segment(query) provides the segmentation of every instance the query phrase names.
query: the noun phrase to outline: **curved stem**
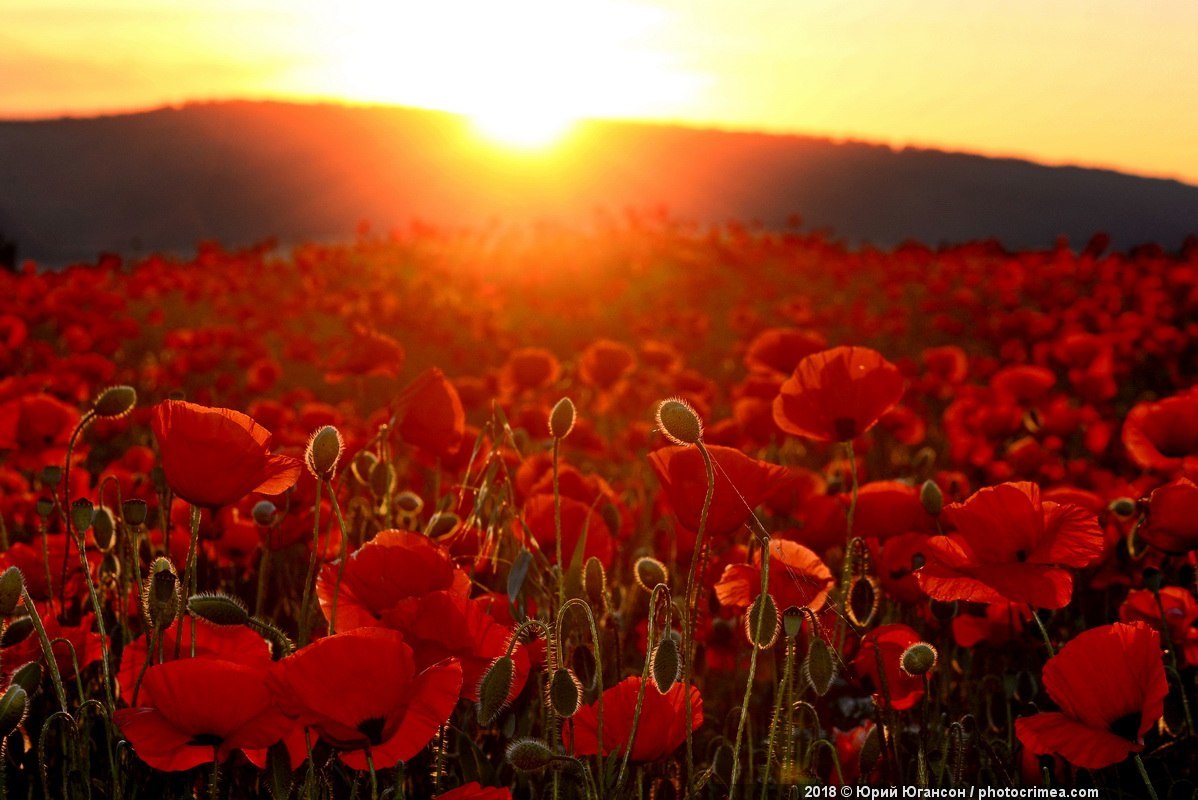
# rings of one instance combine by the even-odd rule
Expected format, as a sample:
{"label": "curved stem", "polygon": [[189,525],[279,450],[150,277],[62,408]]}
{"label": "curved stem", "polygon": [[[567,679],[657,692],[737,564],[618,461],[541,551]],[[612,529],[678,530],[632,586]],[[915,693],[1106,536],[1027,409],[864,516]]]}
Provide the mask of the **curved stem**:
{"label": "curved stem", "polygon": [[[62,509],[66,530],[68,537],[72,535],[73,524],[70,511],[70,469],[74,448],[78,438],[94,418],[94,410],[90,410],[80,418],[69,439],[66,451],[63,475]],[[60,588],[60,612],[65,614],[65,591],[67,568],[67,559],[65,553],[62,568],[62,582]],[[52,594],[52,587],[48,587],[48,591]]]}
{"label": "curved stem", "polygon": [[552,453],[552,478],[554,502],[555,546],[556,563],[558,567],[558,599],[559,609],[565,602],[565,566],[563,562],[562,534],[561,501],[559,486],[559,439],[554,438]]}
{"label": "curved stem", "polygon": [[318,557],[321,502],[321,492],[324,481],[317,478],[314,512],[314,523],[312,547],[308,568],[305,579],[302,599],[299,611],[299,647],[303,647],[308,643],[309,629],[309,608]]}
{"label": "curved stem", "polygon": [[336,618],[338,603],[339,591],[345,569],[348,556],[348,544],[349,532],[346,526],[339,504],[335,488],[330,484],[330,496],[333,510],[337,521],[341,536],[341,542],[337,575],[331,605],[329,623],[329,634],[333,635],[335,631]]}
{"label": "curved stem", "polygon": [[38,611],[26,587],[22,586],[22,598],[39,638],[59,703],[62,714],[67,714],[67,703],[65,691],[51,644]]}
{"label": "curved stem", "polygon": [[711,457],[703,442],[699,441],[697,445],[705,465],[707,488],[700,516],[686,589],[683,626],[683,649],[682,681],[684,685],[684,700],[686,720],[686,797],[691,795],[694,771],[693,727],[690,723],[693,714],[690,687],[693,669],[694,645],[694,629],[697,621],[699,588],[697,584],[698,565],[705,545],[704,534],[714,492],[714,469]]}
{"label": "curved stem", "polygon": [[[597,701],[597,725],[596,740],[601,744],[597,749],[598,772],[601,779],[605,776],[604,757],[602,745],[603,739],[604,700],[603,659],[600,639],[592,610],[588,604],[579,598],[571,598],[559,609],[558,620],[557,643],[560,651],[563,639],[561,631],[562,620],[569,609],[575,607],[583,609],[589,626],[595,653],[598,696]],[[564,661],[564,654],[560,654],[559,661]],[[606,793],[600,790],[601,795]]]}
{"label": "curved stem", "polygon": [[[642,669],[641,679],[639,684],[631,727],[615,784],[615,789],[618,794],[622,786],[630,756],[635,740],[643,707],[644,694],[649,675],[650,655],[659,636],[655,636],[656,632],[655,620],[659,594],[664,592],[669,603],[669,588],[664,584],[657,584],[650,594],[646,642],[646,656]],[[684,682],[684,689],[686,693],[688,713],[690,705],[690,686]],[[691,728],[689,715],[687,721],[687,731]]]}
{"label": "curved stem", "polygon": [[[764,613],[759,612],[751,650],[749,671],[741,706],[736,738],[733,750],[733,761],[730,786],[731,797],[735,799],[740,771],[740,750],[747,721],[749,705],[756,671],[757,658],[760,648],[757,643],[761,641],[766,630],[766,617]],[[768,544],[762,549],[761,591],[759,597],[767,596],[769,583],[769,551]],[[747,613],[751,613],[752,606]]]}
{"label": "curved stem", "polygon": [[1140,775],[1148,793],[1150,800],[1159,800],[1158,796],[1149,777],[1146,769],[1139,754],[1134,754],[1134,760]]}

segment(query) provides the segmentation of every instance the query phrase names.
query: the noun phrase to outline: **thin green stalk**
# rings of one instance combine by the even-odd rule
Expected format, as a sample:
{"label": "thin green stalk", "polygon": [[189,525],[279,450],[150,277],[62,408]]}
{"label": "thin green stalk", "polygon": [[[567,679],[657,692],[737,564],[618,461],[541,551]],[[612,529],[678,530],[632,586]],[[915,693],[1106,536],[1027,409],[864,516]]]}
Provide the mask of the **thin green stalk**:
{"label": "thin green stalk", "polygon": [[558,602],[559,608],[565,604],[565,566],[563,562],[562,537],[561,501],[559,487],[559,446],[560,440],[555,437],[553,442],[552,457],[552,480],[554,501],[555,545],[556,563],[558,567]]}
{"label": "thin green stalk", "polygon": [[[649,602],[649,612],[646,636],[646,657],[644,662],[629,734],[615,784],[615,792],[620,792],[637,732],[642,711],[645,688],[648,681],[650,657],[657,639],[656,635],[655,613],[658,603],[658,596],[663,590],[669,603],[669,591],[665,584],[658,584],[651,592]],[[684,682],[684,688],[689,704],[690,686]],[[663,631],[668,635],[668,624],[663,626]],[[691,726],[686,724],[688,732]]]}
{"label": "thin green stalk", "polygon": [[86,555],[86,546],[83,532],[77,531],[75,541],[95,614],[100,641],[102,672],[105,694],[109,712],[115,710],[116,706],[110,663],[109,642],[103,617],[103,609],[97,588],[91,574],[91,570]]}
{"label": "thin green stalk", "polygon": [[324,481],[317,478],[314,512],[314,523],[312,547],[308,568],[305,579],[302,600],[299,612],[299,647],[303,647],[308,643],[309,629],[309,608],[318,557],[321,502],[321,492]]}
{"label": "thin green stalk", "polygon": [[[731,797],[735,799],[741,766],[740,761],[740,751],[748,716],[748,712],[756,670],[757,659],[760,649],[756,643],[762,641],[766,622],[765,613],[760,613],[758,618],[754,637],[755,641],[751,642],[750,666],[745,688],[733,751],[733,760],[731,778]],[[769,552],[767,539],[767,545],[762,547],[761,596],[768,595],[769,579]]]}
{"label": "thin green stalk", "polygon": [[1149,777],[1140,755],[1137,752],[1134,756],[1134,760],[1137,768],[1148,793],[1150,800],[1159,800],[1158,796]]}
{"label": "thin green stalk", "polygon": [[[63,476],[63,501],[60,505],[60,511],[63,515],[66,531],[69,538],[72,534],[73,525],[69,509],[71,504],[70,493],[70,470],[73,452],[78,438],[95,417],[94,410],[90,410],[81,417],[73,430],[68,442],[65,457]],[[64,551],[64,556],[62,572],[62,584],[60,588],[60,612],[65,614],[65,592],[67,568],[67,559]],[[48,587],[48,591],[52,594],[52,587]],[[85,573],[89,572],[86,565]]]}
{"label": "thin green stalk", "polygon": [[[190,532],[189,545],[183,585],[189,596],[196,594],[196,563],[201,511],[199,507],[192,503],[190,517]],[[195,657],[196,635],[195,626],[191,625],[191,656]],[[187,603],[182,603],[178,613],[181,633],[183,615],[191,613],[187,609]],[[176,636],[175,658],[179,658],[181,654],[182,636]]]}
{"label": "thin green stalk", "polygon": [[338,603],[339,591],[348,557],[348,546],[349,532],[346,526],[339,504],[335,488],[330,485],[330,494],[333,510],[337,521],[341,536],[338,571],[331,604],[329,624],[329,634],[333,635],[335,631],[336,618]]}
{"label": "thin green stalk", "polygon": [[68,714],[65,689],[57,665],[50,641],[37,608],[26,587],[22,583],[22,598],[39,638],[59,703],[60,709],[63,714]]}
{"label": "thin green stalk", "polygon": [[260,545],[262,551],[259,562],[258,569],[258,576],[255,601],[254,616],[262,616],[270,565],[270,548],[265,544]]}
{"label": "thin green stalk", "polygon": [[705,545],[704,534],[714,492],[714,469],[710,454],[701,440],[696,443],[705,465],[707,488],[700,516],[686,588],[686,602],[684,606],[682,680],[684,687],[686,742],[686,796],[691,796],[694,774],[693,730],[690,722],[693,713],[690,686],[693,668],[694,646],[694,629],[697,621],[699,589],[697,585],[698,565]]}
{"label": "thin green stalk", "polygon": [[213,763],[210,777],[208,794],[209,800],[216,800],[219,796],[219,782],[220,778],[219,767],[219,758],[218,749],[214,747],[213,759]]}
{"label": "thin green stalk", "polygon": [[1055,656],[1055,649],[1051,641],[1050,635],[1035,609],[1032,609],[1031,615],[1036,622],[1048,652],[1050,658]]}
{"label": "thin green stalk", "polygon": [[[601,744],[597,749],[598,774],[605,777],[603,746],[604,697],[603,659],[600,639],[592,610],[588,604],[579,598],[571,598],[559,609],[558,620],[557,642],[559,650],[563,647],[561,626],[566,612],[571,608],[578,607],[584,610],[590,630],[595,653],[598,696],[597,703],[597,741]],[[564,661],[564,653],[560,653],[558,661]],[[605,794],[605,786],[602,786],[603,791],[599,791],[601,796]]]}
{"label": "thin green stalk", "polygon": [[378,800],[378,790],[377,777],[372,755],[371,749],[368,745],[365,750],[365,756],[370,778],[371,792],[371,800]]}

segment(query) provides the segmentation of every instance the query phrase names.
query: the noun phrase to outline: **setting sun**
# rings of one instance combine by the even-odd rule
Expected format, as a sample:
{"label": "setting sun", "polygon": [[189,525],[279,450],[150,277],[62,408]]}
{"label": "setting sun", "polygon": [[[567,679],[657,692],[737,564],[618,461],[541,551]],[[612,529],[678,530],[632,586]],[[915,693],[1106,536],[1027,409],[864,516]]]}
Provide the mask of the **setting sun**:
{"label": "setting sun", "polygon": [[520,149],[536,149],[552,145],[568,132],[575,122],[574,118],[568,115],[555,113],[553,109],[529,108],[514,105],[469,114],[473,128],[478,134],[497,143]]}

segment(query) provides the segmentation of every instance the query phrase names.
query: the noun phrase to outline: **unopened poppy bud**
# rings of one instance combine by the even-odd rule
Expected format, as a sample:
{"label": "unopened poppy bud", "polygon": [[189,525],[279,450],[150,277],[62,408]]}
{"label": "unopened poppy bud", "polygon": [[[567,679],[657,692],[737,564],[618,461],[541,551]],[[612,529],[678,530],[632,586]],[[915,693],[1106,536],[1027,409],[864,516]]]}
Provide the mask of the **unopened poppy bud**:
{"label": "unopened poppy bud", "polygon": [[242,625],[246,624],[250,618],[248,611],[244,604],[236,598],[226,595],[213,593],[193,595],[188,599],[188,609],[195,616],[217,625],[227,626]]}
{"label": "unopened poppy bud", "polygon": [[591,556],[585,563],[583,574],[583,587],[588,603],[595,614],[603,614],[607,609],[607,584],[606,573],[602,563],[597,557]]}
{"label": "unopened poppy bud", "polygon": [[16,684],[12,684],[0,699],[0,740],[5,739],[15,731],[24,720],[28,709],[28,695],[24,688]]}
{"label": "unopened poppy bud", "polygon": [[906,648],[900,658],[900,666],[903,672],[912,677],[922,676],[932,671],[938,662],[938,653],[935,647],[926,642],[918,642]]}
{"label": "unopened poppy bud", "polygon": [[481,679],[478,690],[479,699],[478,720],[481,725],[492,725],[505,706],[513,685],[514,673],[514,659],[510,656],[504,655],[497,658]]}
{"label": "unopened poppy bud", "polygon": [[916,452],[911,461],[911,466],[917,474],[924,473],[935,465],[937,457],[936,451],[929,447],[923,447]]}
{"label": "unopened poppy bud", "polygon": [[448,511],[435,512],[431,517],[426,527],[426,534],[431,538],[435,539],[450,535],[454,531],[460,526],[461,519],[456,513]]}
{"label": "unopened poppy bud", "polygon": [[845,608],[849,621],[858,628],[865,628],[870,626],[878,610],[880,602],[880,588],[877,579],[870,575],[859,575],[853,579],[849,586],[848,595],[848,601]]}
{"label": "unopened poppy bud", "polygon": [[1110,511],[1117,517],[1124,520],[1129,519],[1136,513],[1136,503],[1132,498],[1122,497],[1111,502],[1109,506]]}
{"label": "unopened poppy bud", "polygon": [[312,475],[319,480],[330,480],[334,477],[335,471],[344,449],[344,442],[341,435],[336,427],[327,424],[314,432],[308,442],[305,454],[305,461]]}
{"label": "unopened poppy bud", "polygon": [[369,485],[373,494],[377,497],[384,497],[394,488],[396,481],[396,473],[393,466],[388,463],[376,462],[371,469],[369,475]]}
{"label": "unopened poppy bud", "polygon": [[125,384],[106,388],[94,401],[92,411],[98,418],[115,419],[123,417],[130,413],[136,404],[137,396],[135,389]]}
{"label": "unopened poppy bud", "polygon": [[1142,575],[1143,581],[1143,586],[1154,593],[1159,593],[1164,583],[1164,577],[1162,571],[1151,567],[1144,570]]}
{"label": "unopened poppy bud", "polygon": [[799,606],[789,606],[783,613],[783,619],[782,621],[784,634],[789,639],[795,639],[801,631],[804,616]]}
{"label": "unopened poppy bud", "polygon": [[42,470],[41,478],[43,483],[50,486],[56,486],[62,480],[63,472],[62,467],[57,465],[47,465]]}
{"label": "unopened poppy bud", "polygon": [[659,584],[668,584],[669,580],[667,568],[662,562],[646,555],[636,561],[634,571],[635,577],[639,586],[646,591],[650,592]]}
{"label": "unopened poppy bud", "polygon": [[748,640],[759,649],[764,650],[772,646],[776,640],[779,632],[781,623],[779,614],[776,604],[769,592],[758,595],[750,607],[745,617],[745,627]]}
{"label": "unopened poppy bud", "polygon": [[9,647],[18,644],[28,638],[34,631],[34,625],[32,619],[27,616],[23,616],[14,619],[5,626],[3,633],[0,637],[0,647]]}
{"label": "unopened poppy bud", "polygon": [[54,506],[53,500],[46,497],[39,497],[36,503],[36,513],[43,519],[47,518],[52,513]]}
{"label": "unopened poppy bud", "polygon": [[122,507],[122,515],[128,525],[138,526],[143,525],[148,515],[148,506],[145,500],[137,499],[131,499],[123,502]]}
{"label": "unopened poppy bud", "polygon": [[143,608],[149,626],[159,628],[167,626],[177,616],[181,600],[181,589],[175,569],[167,557],[160,557],[155,560],[147,577],[143,589]]}
{"label": "unopened poppy bud", "polygon": [[423,499],[417,494],[407,489],[395,498],[396,507],[401,511],[407,514],[413,515],[417,515],[422,511],[424,503]]}
{"label": "unopened poppy bud", "polygon": [[508,746],[505,759],[521,772],[532,772],[541,770],[553,763],[558,758],[551,748],[544,742],[540,740],[526,737],[514,740]]}
{"label": "unopened poppy bud", "polygon": [[92,525],[94,519],[95,511],[94,507],[90,500],[85,498],[81,498],[74,501],[71,505],[71,520],[77,532],[81,535]]}
{"label": "unopened poppy bud", "polygon": [[351,462],[351,471],[355,478],[361,483],[365,485],[370,485],[370,477],[375,466],[379,462],[375,454],[369,451],[361,451],[355,456]]}
{"label": "unopened poppy bud", "polygon": [[836,664],[831,651],[825,640],[818,636],[811,636],[808,653],[802,668],[802,673],[813,688],[817,695],[822,696],[826,694],[830,688],[836,674]]}
{"label": "unopened poppy bud", "polygon": [[695,445],[701,441],[703,432],[702,422],[693,408],[685,401],[678,397],[661,402],[657,408],[656,419],[658,429],[672,442],[677,445]]}
{"label": "unopened poppy bud", "polygon": [[667,635],[658,642],[651,656],[650,671],[654,683],[661,694],[665,694],[680,677],[681,665],[681,660],[677,642],[673,637]]}
{"label": "unopened poppy bud", "polygon": [[563,718],[568,718],[573,716],[581,705],[583,696],[583,687],[576,675],[569,668],[559,668],[555,670],[550,682],[549,690],[550,702],[556,714]]}
{"label": "unopened poppy bud", "polygon": [[108,508],[102,506],[97,509],[93,519],[93,535],[97,545],[101,551],[109,551],[116,540],[116,528],[115,521],[111,512]]}
{"label": "unopened poppy bud", "polygon": [[943,508],[943,494],[939,486],[932,480],[926,480],[921,487],[919,496],[922,504],[926,512],[932,516],[939,516]]}
{"label": "unopened poppy bud", "polygon": [[251,511],[251,515],[257,525],[264,527],[270,527],[276,522],[278,510],[274,503],[268,500],[263,500],[255,503]]}
{"label": "unopened poppy bud", "polygon": [[575,407],[571,399],[563,396],[554,406],[549,418],[549,429],[551,437],[560,441],[568,436],[574,426],[576,417]]}
{"label": "unopened poppy bud", "polygon": [[10,566],[0,577],[0,618],[8,618],[12,616],[22,596],[24,589],[24,581],[22,571],[17,566]]}
{"label": "unopened poppy bud", "polygon": [[862,776],[867,775],[879,761],[881,754],[881,742],[876,725],[868,731],[862,744],[859,755],[859,766]]}
{"label": "unopened poppy bud", "polygon": [[43,675],[43,671],[40,662],[36,661],[31,661],[18,668],[13,672],[12,679],[12,684],[21,686],[30,695],[34,694],[41,685]]}

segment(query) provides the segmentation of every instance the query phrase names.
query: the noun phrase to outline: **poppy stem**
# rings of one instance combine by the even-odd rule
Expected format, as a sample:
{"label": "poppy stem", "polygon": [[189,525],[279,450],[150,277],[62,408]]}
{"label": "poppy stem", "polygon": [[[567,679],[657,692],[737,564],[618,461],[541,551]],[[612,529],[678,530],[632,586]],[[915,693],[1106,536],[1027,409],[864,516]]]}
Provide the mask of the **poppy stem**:
{"label": "poppy stem", "polygon": [[1159,800],[1158,796],[1149,777],[1149,776],[1140,756],[1137,752],[1133,757],[1138,770],[1144,784],[1147,790],[1150,800]]}
{"label": "poppy stem", "polygon": [[851,574],[851,557],[855,514],[858,501],[859,487],[855,451],[852,440],[845,441],[849,463],[851,493],[850,504],[846,514],[846,534],[840,590],[841,613],[837,621],[837,644],[839,649],[843,646],[846,629],[845,624],[849,614]]}
{"label": "poppy stem", "polygon": [[[650,593],[648,619],[646,634],[646,655],[638,688],[629,735],[614,788],[619,794],[625,777],[630,756],[635,740],[643,707],[645,688],[648,681],[650,662],[649,654],[653,653],[655,641],[656,616],[655,612],[658,605],[658,595],[664,591],[669,603],[669,588],[664,584],[657,584]],[[688,716],[685,722],[688,732],[691,728],[690,719],[690,686],[684,682],[684,689],[687,698],[686,707]]]}
{"label": "poppy stem", "polygon": [[552,454],[552,473],[554,504],[555,537],[556,563],[558,567],[558,602],[559,610],[565,603],[565,567],[563,563],[562,538],[561,501],[559,486],[559,448],[560,440],[555,437],[553,441]]}
{"label": "poppy stem", "polygon": [[254,616],[261,616],[264,603],[270,564],[270,548],[264,544],[261,545],[262,553],[260,557],[258,568],[258,576],[254,612]]}
{"label": "poppy stem", "polygon": [[1045,644],[1050,658],[1055,656],[1056,652],[1051,640],[1049,633],[1044,623],[1034,608],[1031,615],[1036,622]]}
{"label": "poppy stem", "polygon": [[690,723],[692,716],[692,706],[690,686],[693,669],[694,645],[694,631],[698,609],[699,588],[697,584],[698,566],[705,545],[704,536],[714,492],[714,468],[710,454],[700,439],[696,444],[703,459],[706,473],[707,488],[699,520],[686,589],[686,602],[684,606],[682,682],[684,686],[684,694],[686,727],[686,791],[684,796],[690,797],[694,774],[693,727]]}
{"label": "poppy stem", "polygon": [[219,796],[219,783],[220,779],[219,764],[219,756],[214,747],[214,755],[213,764],[210,777],[208,794],[209,800],[216,800]]}
{"label": "poppy stem", "polygon": [[308,643],[309,631],[309,608],[318,555],[319,543],[321,501],[321,494],[324,481],[318,478],[316,482],[316,492],[314,510],[314,522],[312,548],[305,580],[301,604],[299,611],[299,647],[303,647]]}
{"label": "poppy stem", "polygon": [[[63,485],[62,502],[59,508],[63,515],[66,531],[69,538],[72,533],[72,516],[70,512],[70,470],[74,447],[80,434],[88,427],[94,418],[94,410],[90,410],[80,418],[69,439],[66,450],[63,474]],[[64,551],[62,571],[62,582],[60,588],[60,613],[65,614],[65,603],[67,564],[67,555]],[[52,588],[48,586],[48,591],[52,596]],[[86,565],[85,573],[89,572]]]}
{"label": "poppy stem", "polygon": [[[593,612],[589,605],[580,598],[571,598],[559,609],[557,625],[557,648],[563,650],[562,622],[566,611],[574,607],[580,608],[584,611],[590,630],[596,663],[596,674],[598,695],[597,702],[597,724],[596,739],[600,744],[596,752],[599,776],[603,779],[606,775],[603,748],[603,708],[604,702],[603,659],[600,639]],[[601,784],[600,797],[605,794],[604,788]],[[564,651],[558,662],[564,662]]]}
{"label": "poppy stem", "polygon": [[365,758],[369,773],[371,786],[371,796],[372,800],[378,800],[378,792],[377,777],[372,755],[371,749],[368,745],[365,750]]}
{"label": "poppy stem", "polygon": [[341,536],[341,541],[338,570],[331,605],[329,623],[329,635],[334,635],[340,585],[342,580],[348,556],[348,539],[349,533],[346,527],[334,487],[330,484],[330,496],[335,517],[337,521]]}
{"label": "poppy stem", "polygon": [[[733,750],[733,760],[730,787],[732,799],[736,796],[741,767],[740,752],[748,716],[749,705],[755,677],[758,653],[763,648],[758,644],[764,640],[766,620],[765,606],[763,602],[758,611],[758,617],[753,637],[749,669],[738,722],[737,733]],[[762,549],[761,590],[760,596],[768,595],[769,579],[769,548],[765,545]],[[749,616],[751,621],[751,609],[755,606],[750,606]],[[771,621],[776,625],[777,619]]]}
{"label": "poppy stem", "polygon": [[67,714],[68,710],[65,690],[54,653],[40,615],[33,600],[30,596],[26,587],[22,584],[22,599],[39,638],[59,703],[62,714]]}
{"label": "poppy stem", "polygon": [[[197,550],[201,511],[199,507],[193,504],[191,508],[189,546],[185,568],[184,585],[188,597],[195,594]],[[191,627],[191,654],[194,658],[196,632],[194,622]],[[180,624],[185,613],[190,614],[189,605],[185,603],[180,606],[179,616]],[[182,636],[176,636],[175,658],[179,657],[181,652]]]}
{"label": "poppy stem", "polygon": [[[50,613],[54,615],[54,599],[52,585],[52,570],[50,564],[50,560],[47,527],[47,522],[44,518],[39,520],[39,526],[42,542],[44,563],[45,563],[47,594],[50,607]],[[60,604],[60,614],[62,607]]]}

